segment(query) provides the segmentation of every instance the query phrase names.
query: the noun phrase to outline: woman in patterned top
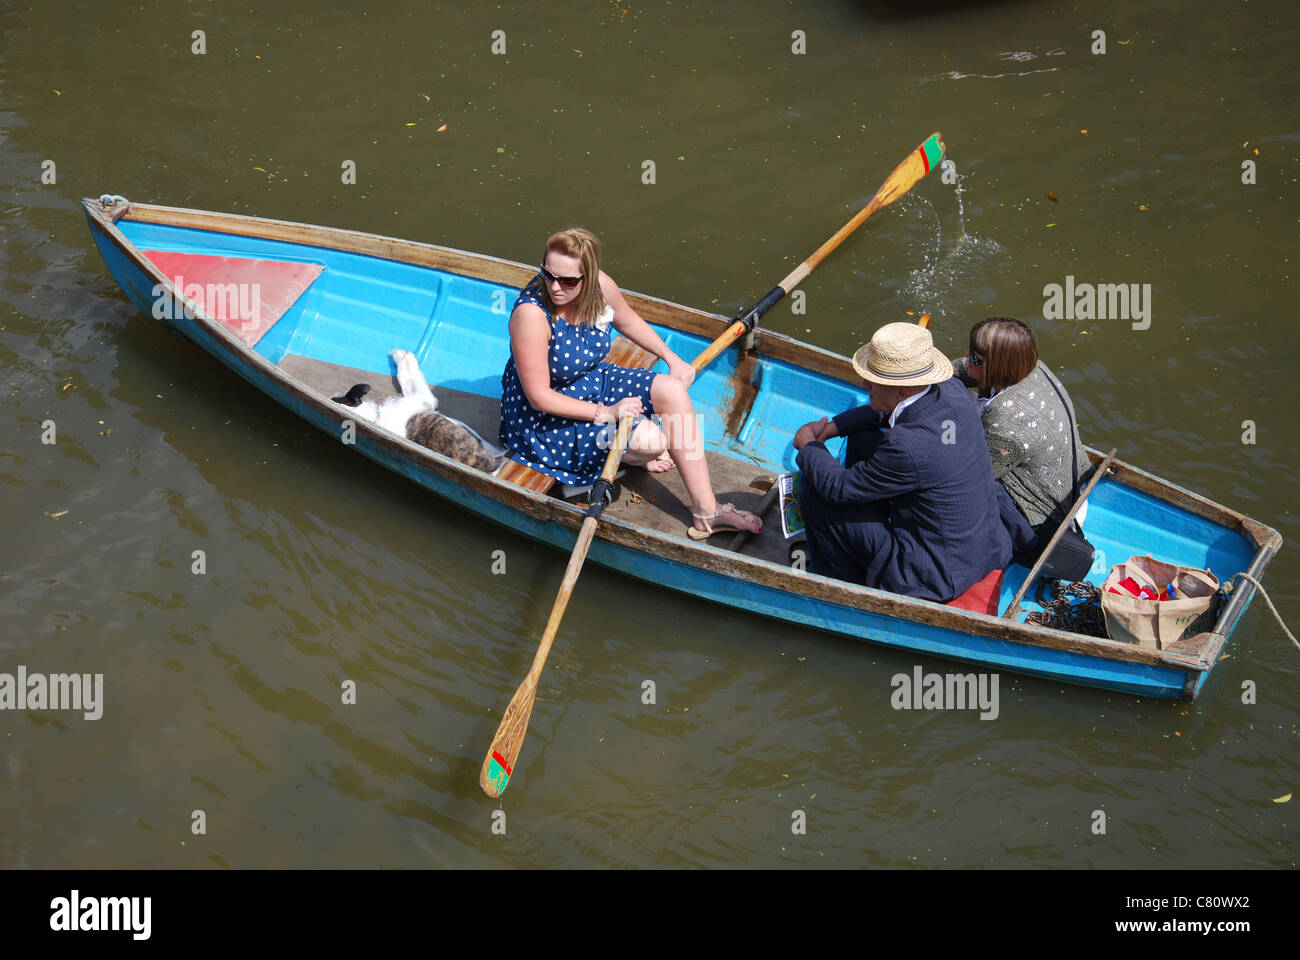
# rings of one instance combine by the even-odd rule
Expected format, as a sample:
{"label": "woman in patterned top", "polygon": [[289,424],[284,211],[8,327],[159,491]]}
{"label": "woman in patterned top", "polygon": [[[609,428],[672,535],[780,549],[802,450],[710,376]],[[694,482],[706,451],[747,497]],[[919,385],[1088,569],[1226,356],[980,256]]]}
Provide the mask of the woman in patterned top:
{"label": "woman in patterned top", "polygon": [[[521,292],[510,317],[511,356],[503,374],[500,438],[516,461],[575,486],[590,483],[600,476],[613,426],[624,415],[644,417],[657,413],[669,428],[667,433],[645,418],[635,428],[622,461],[659,473],[678,466],[692,504],[694,523],[687,531],[695,539],[705,539],[717,527],[760,532],[762,524],[753,514],[716,501],[687,388],[694,380],[694,368],[677,356],[627,302],[617,285],[600,269],[598,240],[588,231],[574,226],[549,237],[540,272]],[[619,367],[604,361],[611,344],[609,324],[668,365],[668,375]]]}
{"label": "woman in patterned top", "polygon": [[[1017,318],[995,317],[978,322],[971,330],[967,355],[953,360],[954,374],[968,386],[975,386],[994,473],[1037,534],[1036,557],[1073,504],[1075,481],[1082,487],[1091,464],[1078,433],[1073,407],[1066,389],[1039,358],[1033,330]],[[1075,518],[1082,525],[1086,511],[1086,502]]]}

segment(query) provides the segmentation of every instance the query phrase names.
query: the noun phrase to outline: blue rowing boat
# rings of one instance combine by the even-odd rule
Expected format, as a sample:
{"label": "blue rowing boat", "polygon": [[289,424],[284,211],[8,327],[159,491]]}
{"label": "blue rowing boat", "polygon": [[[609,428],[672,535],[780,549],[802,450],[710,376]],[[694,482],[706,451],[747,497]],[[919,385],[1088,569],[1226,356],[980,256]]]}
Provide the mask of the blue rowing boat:
{"label": "blue rowing boat", "polygon": [[[173,327],[281,405],[375,461],[478,516],[566,551],[572,549],[585,507],[559,496],[547,478],[514,464],[487,474],[353,416],[352,409],[330,400],[360,381],[372,384],[371,400],[394,394],[392,350],[412,351],[439,401],[439,409],[495,439],[502,370],[509,352],[508,316],[518,290],[536,268],[473,253],[341,229],[139,203],[109,196],[82,201],[95,244],[124,293],[139,309]],[[1224,597],[1208,628],[1157,650],[1028,621],[1044,609],[1026,568],[1015,564],[993,581],[987,602],[930,603],[817,576],[793,566],[778,522],[771,516],[762,535],[724,546],[693,541],[685,533],[691,515],[676,472],[655,475],[628,470],[618,501],[605,511],[589,556],[595,563],[651,583],[757,614],[863,640],[1008,671],[1157,698],[1194,700],[1255,592],[1245,583]],[[692,388],[718,498],[752,510],[761,505],[754,474],[776,474],[794,467],[793,433],[806,422],[868,401],[847,358],[762,329],[701,372]],[[1275,529],[1114,459],[1088,497],[1087,535],[1110,564],[1148,553],[1168,562],[1209,570],[1223,582],[1240,571],[1259,579],[1282,539]],[[627,299],[679,356],[694,357],[729,326],[727,318],[630,292]],[[623,364],[651,366],[655,359],[619,337],[610,356]],[[1100,584],[1109,566],[1099,562],[1089,579]]]}

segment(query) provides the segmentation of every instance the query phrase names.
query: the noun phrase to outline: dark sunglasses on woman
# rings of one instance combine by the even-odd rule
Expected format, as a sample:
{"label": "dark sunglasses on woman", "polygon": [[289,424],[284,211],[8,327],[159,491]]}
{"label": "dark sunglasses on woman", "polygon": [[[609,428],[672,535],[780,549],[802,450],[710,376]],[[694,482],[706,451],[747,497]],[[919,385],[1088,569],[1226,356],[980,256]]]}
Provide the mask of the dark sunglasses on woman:
{"label": "dark sunglasses on woman", "polygon": [[582,275],[575,277],[567,277],[557,276],[549,272],[543,265],[540,268],[541,273],[546,281],[558,283],[563,289],[572,289],[579,285],[583,279]]}

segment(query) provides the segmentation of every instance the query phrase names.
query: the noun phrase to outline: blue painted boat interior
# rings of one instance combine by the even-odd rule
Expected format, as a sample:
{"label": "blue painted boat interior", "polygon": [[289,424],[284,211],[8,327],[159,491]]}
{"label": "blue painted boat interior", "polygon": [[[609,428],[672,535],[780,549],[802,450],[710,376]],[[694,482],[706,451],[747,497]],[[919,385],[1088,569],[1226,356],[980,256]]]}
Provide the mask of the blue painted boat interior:
{"label": "blue painted boat interior", "polygon": [[[501,375],[508,355],[508,317],[518,290],[485,281],[363,255],[277,241],[124,220],[116,226],[139,248],[204,254],[311,262],[325,267],[315,282],[261,339],[255,350],[273,364],[293,355],[380,373],[393,373],[389,352],[400,347],[414,352],[430,384],[499,399]],[[776,471],[794,468],[793,432],[803,423],[868,402],[865,391],[780,361],[761,359],[757,390],[750,415],[736,438],[724,437],[720,411],[727,408],[729,380],[736,366],[736,352],[723,354],[698,377],[691,391],[709,449],[755,462],[761,469]],[[1089,580],[1100,584],[1111,565],[1145,553],[1169,562],[1209,569],[1221,580],[1249,567],[1255,547],[1244,535],[1105,478],[1090,497],[1085,533],[1101,552]],[[708,345],[705,339],[656,326],[667,344],[682,357],[691,359]],[[1005,608],[1028,571],[1013,565],[1003,585],[1001,607]]]}

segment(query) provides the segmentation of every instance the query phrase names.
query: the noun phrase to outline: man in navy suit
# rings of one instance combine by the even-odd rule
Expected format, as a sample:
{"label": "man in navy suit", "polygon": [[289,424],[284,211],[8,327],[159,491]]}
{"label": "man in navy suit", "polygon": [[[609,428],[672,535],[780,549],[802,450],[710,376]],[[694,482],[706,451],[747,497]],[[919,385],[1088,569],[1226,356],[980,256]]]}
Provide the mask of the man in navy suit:
{"label": "man in navy suit", "polygon": [[[951,362],[933,346],[929,330],[912,323],[892,323],[882,327],[852,360],[870,393],[870,404],[800,428],[793,439],[802,476],[800,504],[807,532],[808,571],[922,599],[947,602],[1011,561],[1014,544],[1034,535],[993,474],[980,416],[963,384],[954,378]],[[823,441],[840,434],[848,438],[845,467],[828,452]]]}

